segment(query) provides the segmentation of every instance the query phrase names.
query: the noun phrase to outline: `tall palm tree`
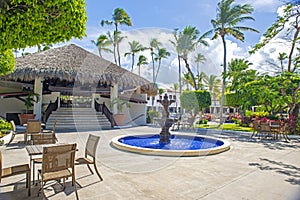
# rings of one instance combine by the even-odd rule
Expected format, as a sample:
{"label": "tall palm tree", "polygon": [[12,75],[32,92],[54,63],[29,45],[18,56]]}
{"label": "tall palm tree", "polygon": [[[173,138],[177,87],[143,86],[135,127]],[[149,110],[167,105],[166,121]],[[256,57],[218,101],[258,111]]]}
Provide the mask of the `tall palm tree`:
{"label": "tall palm tree", "polygon": [[280,62],[281,72],[284,72],[284,68],[283,64],[284,60],[288,59],[288,55],[284,52],[283,53],[279,53],[279,54],[278,58]]}
{"label": "tall palm tree", "polygon": [[[234,0],[221,0],[217,6],[217,14],[216,19],[212,19],[211,21],[213,29],[204,34],[205,36],[213,34],[212,40],[220,37],[222,41],[224,50],[223,61],[223,74],[226,74],[226,67],[227,63],[226,58],[227,53],[226,48],[226,43],[225,36],[230,35],[239,40],[244,42],[244,33],[241,31],[249,31],[258,32],[257,30],[249,27],[237,25],[246,20],[254,20],[254,18],[249,15],[253,12],[253,7],[248,4],[238,5],[233,5]],[[222,88],[220,120],[220,124],[222,124],[223,112],[224,98],[226,79],[225,75],[223,77]]]}
{"label": "tall palm tree", "polygon": [[112,35],[109,31],[107,33],[108,37],[108,41],[113,45],[113,51],[112,51],[114,56],[115,64],[119,65],[118,64],[117,57],[116,53],[117,55],[117,45],[125,38],[126,38],[125,36],[121,36],[121,32],[118,32],[114,31]]}
{"label": "tall palm tree", "polygon": [[135,55],[136,54],[139,52],[144,50],[145,49],[138,41],[134,40],[132,42],[128,42],[128,43],[130,47],[130,51],[124,54],[125,57],[129,55],[131,55],[132,59],[131,73],[133,70],[134,65],[135,59],[134,61]]}
{"label": "tall palm tree", "polygon": [[152,63],[153,75],[153,84],[155,84],[155,61],[154,56],[157,54],[154,52],[159,50],[159,49],[162,44],[163,43],[159,42],[156,38],[152,38],[154,39],[151,39],[150,43],[150,47],[149,48],[151,52]]}
{"label": "tall palm tree", "polygon": [[178,83],[174,83],[173,86],[174,87],[171,87],[174,91],[176,99],[175,98],[176,110],[176,116],[178,111],[177,98],[177,92],[179,88],[179,84]]}
{"label": "tall palm tree", "polygon": [[148,63],[147,59],[144,55],[140,55],[138,61],[137,65],[138,67],[138,73],[140,77],[140,66],[143,65],[147,65]]}
{"label": "tall palm tree", "polygon": [[183,86],[185,84],[186,85],[186,89],[189,90],[191,90],[189,88],[190,84],[193,88],[194,86],[194,82],[192,78],[190,73],[188,72],[184,73],[183,74],[183,79],[182,77]]}
{"label": "tall palm tree", "polygon": [[99,35],[99,36],[95,42],[95,40],[91,40],[92,43],[96,46],[97,46],[99,54],[99,55],[102,59],[102,51],[113,53],[111,52],[113,51],[109,48],[107,47],[111,45],[111,41],[108,39],[107,35],[103,34]]}
{"label": "tall palm tree", "polygon": [[202,88],[201,87],[200,82],[202,85],[201,81],[202,82],[203,77],[200,77],[200,72],[199,65],[200,63],[204,63],[204,62],[206,59],[204,55],[200,53],[199,53],[194,57],[195,61],[195,62],[197,66],[197,73],[198,85],[198,89]]}
{"label": "tall palm tree", "polygon": [[156,82],[157,78],[160,68],[161,64],[161,60],[164,58],[168,58],[170,56],[170,52],[167,51],[166,48],[160,48],[158,51],[157,56],[156,54],[155,60],[158,61],[158,66],[154,81],[154,83]]}
{"label": "tall palm tree", "polygon": [[185,63],[185,66],[187,70],[190,75],[193,82],[193,84],[192,84],[195,90],[197,90],[198,89],[193,72],[192,72],[188,62],[188,57],[189,53],[193,52],[197,46],[198,44],[202,44],[206,46],[209,44],[204,40],[202,35],[200,38],[198,38],[200,33],[198,29],[196,27],[186,26],[183,31],[179,34],[178,40],[178,44],[179,48],[181,51],[182,52],[181,57]]}
{"label": "tall palm tree", "polygon": [[[181,57],[182,49],[181,51],[178,39],[180,35],[180,31],[179,33],[178,29],[174,29],[173,34],[175,41],[169,40],[175,48],[177,53],[178,65],[178,72],[179,78],[178,76],[179,90],[179,95],[180,97],[182,92],[182,88],[181,71]],[[181,119],[182,111],[180,108],[179,119]]]}
{"label": "tall palm tree", "polygon": [[[132,22],[130,17],[126,12],[124,9],[120,8],[116,8],[112,16],[112,20],[101,20],[101,26],[107,25],[111,25],[114,24],[115,28],[115,32],[118,33],[119,33],[118,27],[120,26],[118,25],[123,25],[132,26]],[[117,43],[116,48],[118,56],[118,65],[121,66],[120,57],[119,43]]]}

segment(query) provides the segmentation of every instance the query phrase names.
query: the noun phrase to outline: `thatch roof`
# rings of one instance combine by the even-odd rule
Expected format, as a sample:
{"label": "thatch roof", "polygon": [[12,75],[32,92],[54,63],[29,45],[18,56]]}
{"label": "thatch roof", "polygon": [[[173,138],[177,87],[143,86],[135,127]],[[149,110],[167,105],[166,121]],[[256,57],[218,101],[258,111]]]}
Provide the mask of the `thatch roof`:
{"label": "thatch roof", "polygon": [[70,44],[62,47],[50,49],[46,51],[31,54],[24,57],[20,57],[16,59],[16,66],[14,72],[7,77],[6,80],[23,81],[31,81],[38,77],[43,78],[60,78],[58,79],[83,84],[96,84],[100,81],[101,84],[113,85],[116,82],[120,88],[131,88],[141,86],[142,92],[151,95],[156,94],[156,90],[151,83],[147,80],[118,66],[117,65],[98,56],[84,49],[73,44]]}

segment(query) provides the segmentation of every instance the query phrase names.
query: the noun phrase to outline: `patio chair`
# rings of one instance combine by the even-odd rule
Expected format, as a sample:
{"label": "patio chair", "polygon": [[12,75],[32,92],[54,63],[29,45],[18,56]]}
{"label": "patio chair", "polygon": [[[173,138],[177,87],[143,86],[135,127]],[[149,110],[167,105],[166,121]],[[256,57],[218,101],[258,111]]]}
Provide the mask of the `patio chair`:
{"label": "patio chair", "polygon": [[11,139],[8,143],[9,144],[14,140],[16,133],[16,126],[13,120],[11,120],[10,123],[11,124],[13,133]]}
{"label": "patio chair", "polygon": [[0,150],[0,182],[1,184],[1,179],[4,178],[13,176],[22,174],[26,174],[26,188],[28,188],[28,196],[32,195],[31,194],[31,183],[30,176],[31,178],[30,172],[30,168],[28,164],[18,165],[13,166],[5,168],[2,168],[2,154]]}
{"label": "patio chair", "polygon": [[259,134],[260,132],[261,127],[260,126],[260,121],[258,120],[254,120],[253,123],[253,132],[251,136],[251,138],[254,136]]}
{"label": "patio chair", "polygon": [[[91,134],[89,134],[88,141],[87,139],[85,150],[85,156],[83,157],[77,158],[75,161],[75,165],[81,165],[86,164],[91,173],[94,174],[89,165],[91,164],[95,165],[94,166],[95,171],[102,182],[103,179],[97,169],[96,162],[96,152],[97,148],[100,138],[100,136],[96,136]],[[91,157],[92,159],[92,160],[88,158]]]}
{"label": "patio chair", "polygon": [[269,123],[270,122],[261,122],[260,125],[260,133],[263,135],[264,134],[268,136],[272,135],[271,134],[271,129]]}
{"label": "patio chair", "polygon": [[27,125],[25,134],[24,135],[24,143],[27,144],[28,140],[28,136],[31,136],[31,134],[38,133],[42,132],[41,131],[41,122],[39,121],[34,120],[36,121],[31,120],[33,121],[27,121]]}
{"label": "patio chair", "polygon": [[55,133],[55,132],[57,121],[55,120],[54,122],[51,130],[43,130],[43,133]]}
{"label": "patio chair", "polygon": [[64,145],[60,145],[45,147],[43,149],[43,156],[42,169],[38,171],[38,181],[40,184],[40,188],[38,193],[38,197],[41,191],[43,200],[45,196],[44,191],[45,186],[48,181],[57,181],[63,179],[63,189],[65,189],[65,179],[71,176],[72,180],[72,185],[74,185],[75,195],[76,193],[76,199],[79,199],[78,196],[75,180],[75,176],[74,163],[76,148],[76,144],[68,144]]}
{"label": "patio chair", "polygon": [[[57,141],[57,137],[56,139],[55,133],[38,133],[34,134],[31,134],[32,144],[34,145],[51,144],[55,144]],[[31,160],[32,164],[33,183],[34,185],[35,175],[35,165],[38,164],[42,164],[42,158],[40,157],[36,158],[34,158]]]}

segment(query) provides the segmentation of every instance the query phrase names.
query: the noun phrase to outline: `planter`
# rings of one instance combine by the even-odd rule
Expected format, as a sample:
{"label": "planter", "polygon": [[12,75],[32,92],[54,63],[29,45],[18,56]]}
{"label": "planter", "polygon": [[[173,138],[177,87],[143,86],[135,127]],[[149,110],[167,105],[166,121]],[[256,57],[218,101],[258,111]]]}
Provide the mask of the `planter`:
{"label": "planter", "polygon": [[11,140],[13,136],[13,131],[9,131],[11,132],[7,134],[1,138],[0,139],[0,146],[9,144],[9,143]]}
{"label": "planter", "polygon": [[125,114],[114,114],[113,117],[115,121],[117,126],[122,126],[124,122]]}
{"label": "planter", "polygon": [[28,120],[30,119],[34,119],[35,118],[35,114],[20,114],[18,115],[20,122],[20,123],[22,126],[27,123]]}

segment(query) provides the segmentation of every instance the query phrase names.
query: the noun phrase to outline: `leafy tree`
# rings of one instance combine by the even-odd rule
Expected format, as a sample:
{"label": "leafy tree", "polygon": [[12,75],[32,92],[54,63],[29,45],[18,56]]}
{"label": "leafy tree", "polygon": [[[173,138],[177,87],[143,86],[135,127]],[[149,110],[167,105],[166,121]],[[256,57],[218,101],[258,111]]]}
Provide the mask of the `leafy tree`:
{"label": "leafy tree", "polygon": [[138,71],[139,76],[140,74],[140,66],[143,65],[147,65],[148,63],[147,59],[144,55],[140,55],[138,61],[137,65],[139,70]]}
{"label": "leafy tree", "polygon": [[170,55],[170,53],[165,49],[167,48],[159,48],[155,58],[155,61],[158,61],[158,66],[154,81],[154,83],[156,82],[157,78],[160,68],[161,64],[161,60],[164,58],[168,58]]}
{"label": "leafy tree", "polygon": [[[132,22],[130,17],[126,12],[124,9],[120,8],[116,8],[113,13],[112,18],[112,20],[101,20],[100,24],[103,26],[106,24],[108,25],[112,25],[112,23],[115,27],[115,31],[114,32],[115,34],[119,33],[118,27],[120,26],[118,25],[123,25],[132,26]],[[120,62],[121,57],[120,56],[119,43],[116,43],[116,49],[118,57],[117,56],[118,65],[121,66],[121,60]]]}
{"label": "leafy tree", "polygon": [[193,117],[193,122],[197,114],[205,108],[209,107],[211,104],[211,98],[210,93],[205,90],[188,91],[186,90],[184,91],[183,91],[180,97],[181,105],[182,108],[188,110],[186,111],[190,112]]}
{"label": "leafy tree", "polygon": [[91,40],[91,41],[98,49],[99,55],[102,59],[102,51],[108,52],[112,53],[112,50],[109,48],[107,48],[111,45],[111,41],[108,39],[107,35],[103,34],[99,35],[99,36],[95,42],[95,40]]}
{"label": "leafy tree", "polygon": [[[270,26],[264,34],[263,33],[264,38],[261,42],[255,45],[253,49],[248,52],[253,53],[254,53],[263,47],[267,44],[274,38],[279,35],[282,31],[286,31],[286,37],[287,36],[292,35],[290,52],[288,54],[288,58],[287,71],[290,72],[295,72],[299,67],[300,66],[295,63],[293,67],[292,64],[295,61],[294,58],[299,57],[299,49],[294,56],[294,52],[296,48],[299,43],[300,39],[299,38],[300,26],[299,22],[300,16],[299,6],[294,7],[292,3],[290,4],[289,4],[285,7],[283,16],[279,17],[278,15],[276,22]],[[286,30],[285,27],[290,27]]]}
{"label": "leafy tree", "polygon": [[15,61],[14,56],[12,50],[6,50],[1,53],[0,54],[0,74],[1,76],[4,75],[8,74],[13,71],[15,65]]}
{"label": "leafy tree", "polygon": [[[0,50],[1,54],[5,54],[4,51],[11,49],[17,49],[29,47],[42,44],[51,44],[59,42],[64,42],[72,39],[72,37],[79,38],[85,37],[86,22],[87,20],[85,8],[85,0],[77,0],[63,1],[59,0],[47,1],[40,1],[24,0],[20,1],[10,0],[5,0],[0,2]],[[8,66],[0,66],[2,72]]]}
{"label": "leafy tree", "polygon": [[131,55],[132,59],[131,73],[133,70],[134,65],[135,59],[134,61],[135,55],[136,54],[141,51],[145,50],[145,46],[144,48],[138,41],[134,40],[132,42],[128,42],[128,43],[130,47],[130,51],[124,54],[125,58],[127,55]]}
{"label": "leafy tree", "polygon": [[0,8],[0,44],[1,42],[0,50],[2,51],[8,49],[14,49],[30,47],[41,44],[48,44],[67,41],[72,39],[72,37],[81,38],[85,36],[86,22],[87,20],[85,8],[85,0],[75,0],[63,1],[59,0],[45,1],[40,1],[24,0],[20,1],[10,0],[1,1]]}
{"label": "leafy tree", "polygon": [[[225,36],[230,35],[239,40],[244,42],[244,33],[241,31],[248,31],[259,32],[252,28],[238,25],[246,20],[254,20],[254,18],[249,15],[253,12],[253,7],[248,4],[238,5],[233,5],[234,0],[221,0],[217,6],[217,14],[216,19],[211,20],[212,26],[214,28],[203,35],[205,36],[213,34],[212,39],[216,39],[220,36],[222,41],[224,50],[223,65],[223,73],[226,74],[227,62],[226,60],[227,56],[226,43]],[[221,106],[220,119],[222,119],[222,113],[224,102],[225,86],[226,82],[226,78],[227,77],[223,76],[222,89]],[[223,122],[220,120],[220,124]]]}

